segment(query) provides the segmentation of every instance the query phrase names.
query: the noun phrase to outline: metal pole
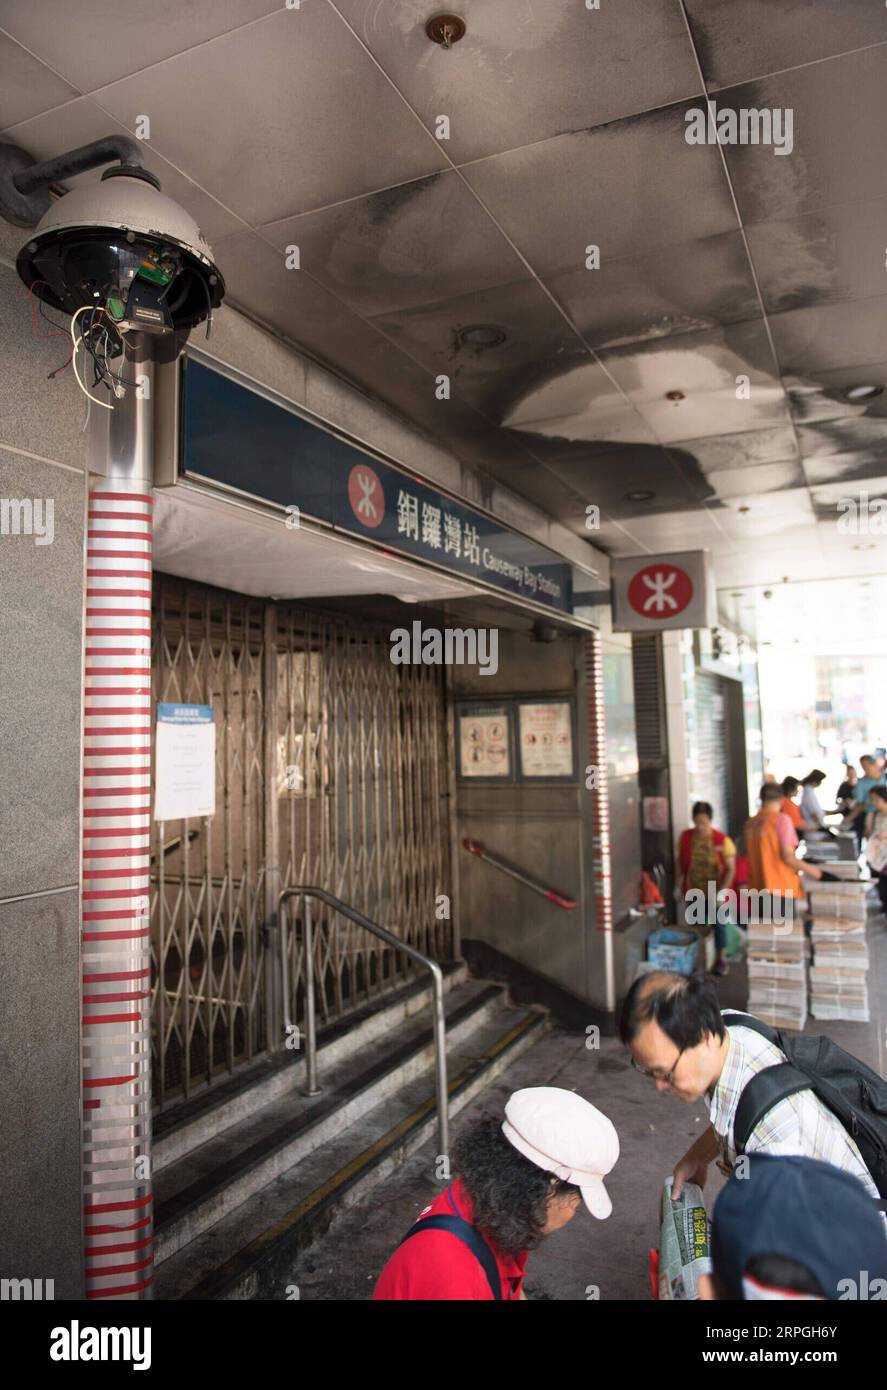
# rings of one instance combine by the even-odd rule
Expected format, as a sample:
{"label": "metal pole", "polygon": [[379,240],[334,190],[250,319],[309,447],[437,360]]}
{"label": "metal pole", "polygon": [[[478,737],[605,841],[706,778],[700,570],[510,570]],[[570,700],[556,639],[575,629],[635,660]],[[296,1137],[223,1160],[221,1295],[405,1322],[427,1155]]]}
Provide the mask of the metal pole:
{"label": "metal pole", "polygon": [[305,950],[305,1008],[307,1084],[305,1094],[311,1097],[319,1095],[321,1091],[318,1081],[314,976],[314,944],[311,903],[308,897],[304,898]]}
{"label": "metal pole", "polygon": [[129,359],[129,374],[138,380],[110,410],[93,407],[90,414],[84,690],[82,960],[83,999],[82,1028],[83,1186],[86,1296],[90,1299],[149,1299],[153,1276],[150,1048],[150,941],[151,595],[152,569],[153,363]]}
{"label": "metal pole", "polygon": [[443,978],[440,966],[433,962],[431,967],[433,999],[432,1003],[435,1056],[435,1071],[438,1120],[438,1157],[447,1157],[449,1152],[448,1078],[447,1071]]}

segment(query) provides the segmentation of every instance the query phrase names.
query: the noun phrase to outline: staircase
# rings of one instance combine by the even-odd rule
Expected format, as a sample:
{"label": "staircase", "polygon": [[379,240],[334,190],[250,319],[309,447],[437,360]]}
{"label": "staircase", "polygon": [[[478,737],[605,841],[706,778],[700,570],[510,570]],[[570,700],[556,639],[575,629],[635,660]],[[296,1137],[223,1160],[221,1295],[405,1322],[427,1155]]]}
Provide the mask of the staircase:
{"label": "staircase", "polygon": [[[304,1096],[304,1061],[292,1051],[258,1063],[251,1071],[154,1123],[156,1298],[163,1299],[285,1299],[303,1252],[329,1229],[333,1222],[437,1133],[429,986],[416,980],[318,1036],[318,1055],[321,1096]],[[445,996],[450,1113],[456,1114],[541,1036],[548,1023],[544,1010],[511,1006],[504,986],[472,978],[463,963],[445,971]]]}

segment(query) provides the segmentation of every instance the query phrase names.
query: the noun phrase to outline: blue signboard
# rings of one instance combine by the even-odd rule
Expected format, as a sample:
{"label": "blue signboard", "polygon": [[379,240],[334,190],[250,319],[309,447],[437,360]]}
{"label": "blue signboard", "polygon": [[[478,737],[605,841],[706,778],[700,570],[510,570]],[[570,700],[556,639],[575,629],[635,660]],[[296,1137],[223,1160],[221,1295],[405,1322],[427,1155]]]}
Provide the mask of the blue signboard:
{"label": "blue signboard", "polygon": [[572,613],[572,565],[550,551],[465,504],[456,501],[404,471],[378,460],[314,423],[194,360],[188,360],[183,375],[182,472],[210,479],[285,507],[297,506],[301,514],[363,538],[399,554],[430,561],[462,577],[483,582],[514,595],[565,613]]}

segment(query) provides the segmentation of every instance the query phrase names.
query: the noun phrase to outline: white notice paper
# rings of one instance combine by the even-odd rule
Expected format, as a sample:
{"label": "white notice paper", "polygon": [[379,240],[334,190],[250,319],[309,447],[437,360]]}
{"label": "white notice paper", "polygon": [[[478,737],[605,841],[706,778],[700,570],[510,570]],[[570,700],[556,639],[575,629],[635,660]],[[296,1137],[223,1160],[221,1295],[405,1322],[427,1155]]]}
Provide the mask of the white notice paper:
{"label": "white notice paper", "polygon": [[154,819],[162,822],[180,819],[212,816],[215,812],[215,730],[213,708],[209,705],[158,703],[157,710],[155,792]]}

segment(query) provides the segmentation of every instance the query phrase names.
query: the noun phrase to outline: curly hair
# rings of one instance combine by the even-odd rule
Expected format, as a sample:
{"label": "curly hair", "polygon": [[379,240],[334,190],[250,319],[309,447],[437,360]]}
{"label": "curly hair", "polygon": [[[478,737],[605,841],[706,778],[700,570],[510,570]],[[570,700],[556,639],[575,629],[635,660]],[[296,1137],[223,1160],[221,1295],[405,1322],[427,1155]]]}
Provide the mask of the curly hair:
{"label": "curly hair", "polygon": [[488,1233],[503,1252],[515,1256],[538,1245],[543,1237],[551,1196],[581,1195],[578,1186],[556,1178],[520,1154],[504,1136],[499,1119],[483,1119],[459,1137],[453,1152],[454,1166],[473,1204],[474,1223]]}

